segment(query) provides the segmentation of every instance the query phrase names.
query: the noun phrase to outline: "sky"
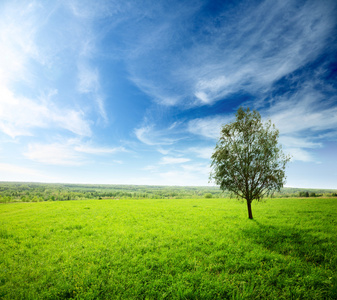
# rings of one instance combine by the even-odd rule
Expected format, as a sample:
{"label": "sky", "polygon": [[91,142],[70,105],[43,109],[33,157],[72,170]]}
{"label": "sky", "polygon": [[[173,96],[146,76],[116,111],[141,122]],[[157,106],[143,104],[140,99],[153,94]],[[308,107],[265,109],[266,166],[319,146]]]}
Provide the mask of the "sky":
{"label": "sky", "polygon": [[234,120],[237,109],[241,106],[259,111],[264,121],[270,119],[280,131],[279,141],[285,152],[293,156],[286,170],[287,187],[337,189],[337,0],[305,1],[296,0],[240,1],[195,0],[191,1],[94,0],[0,0],[0,181],[158,185],[209,185],[210,158],[219,136],[221,126]]}

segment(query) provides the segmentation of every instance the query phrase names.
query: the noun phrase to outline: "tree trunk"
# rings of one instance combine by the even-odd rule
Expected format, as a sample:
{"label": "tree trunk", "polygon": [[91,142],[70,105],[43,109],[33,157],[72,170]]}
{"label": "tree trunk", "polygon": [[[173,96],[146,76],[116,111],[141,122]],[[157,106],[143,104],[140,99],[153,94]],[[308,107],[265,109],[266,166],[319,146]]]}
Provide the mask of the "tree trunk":
{"label": "tree trunk", "polygon": [[247,205],[248,211],[249,219],[253,219],[252,211],[251,206],[251,201],[249,200],[245,200],[247,201]]}

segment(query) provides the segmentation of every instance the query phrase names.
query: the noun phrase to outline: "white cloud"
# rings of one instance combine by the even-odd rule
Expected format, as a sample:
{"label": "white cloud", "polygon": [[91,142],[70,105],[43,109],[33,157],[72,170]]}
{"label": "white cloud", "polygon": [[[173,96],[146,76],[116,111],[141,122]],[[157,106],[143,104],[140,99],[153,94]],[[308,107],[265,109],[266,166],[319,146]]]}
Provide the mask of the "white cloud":
{"label": "white cloud", "polygon": [[27,5],[20,6],[20,10],[19,12],[15,6],[4,5],[0,14],[0,79],[2,84],[6,84],[12,80],[22,80],[29,81],[29,77],[27,75],[26,64],[29,58],[40,59],[40,54],[34,42],[34,39],[36,34],[36,30],[33,24],[34,20],[30,15],[34,5]]}
{"label": "white cloud", "polygon": [[81,0],[67,0],[65,4],[77,18],[88,20],[95,18],[104,18],[114,16],[114,19],[119,17],[117,15],[123,13],[126,9],[131,9],[130,4],[126,1],[101,1]]}
{"label": "white cloud", "polygon": [[82,136],[91,136],[91,130],[88,122],[84,118],[84,114],[82,111],[62,108],[62,110],[54,104],[48,99],[44,99],[41,101],[34,101],[30,99],[16,96],[8,89],[0,83],[0,130],[12,137],[23,135],[33,135],[33,129],[40,128],[62,128]]}
{"label": "white cloud", "polygon": [[337,136],[337,107],[331,106],[331,102],[326,100],[325,96],[321,93],[311,88],[311,86],[307,86],[285,99],[274,99],[278,102],[264,113],[269,116],[280,132],[280,143],[284,145],[285,151],[289,153],[293,156],[293,160],[312,161],[317,159],[310,153],[310,149],[320,148],[324,146],[323,141],[328,138],[333,139]]}
{"label": "white cloud", "polygon": [[314,142],[308,139],[309,138],[300,137],[284,136],[280,136],[279,141],[280,143],[286,147],[291,148],[317,148],[322,147],[322,143]]}
{"label": "white cloud", "polygon": [[108,148],[98,147],[93,147],[83,144],[82,145],[76,146],[75,145],[74,151],[75,149],[78,153],[79,152],[90,154],[98,154],[96,155],[103,154],[112,154],[122,152],[127,152],[127,150],[123,147]]}
{"label": "white cloud", "polygon": [[168,155],[171,151],[172,150],[166,149],[162,149],[164,148],[160,147],[156,149],[158,150],[157,151],[162,154],[164,155]]}
{"label": "white cloud", "polygon": [[[67,37],[68,30],[62,35],[56,35],[57,38],[51,38],[55,32],[55,28],[50,28],[49,19],[59,5],[54,3],[44,4],[33,2],[24,2],[4,3],[0,16],[0,130],[12,137],[23,135],[33,135],[36,128],[68,130],[77,135],[86,136],[91,135],[91,129],[83,111],[77,108],[70,108],[71,99],[62,99],[58,97],[57,101],[51,101],[51,96],[40,97],[48,91],[57,91],[54,80],[61,76],[64,67],[60,61],[60,53],[69,46],[68,52],[72,53],[70,45],[77,43],[76,39]],[[45,28],[51,29],[48,35],[44,35]],[[22,96],[23,93],[30,96]],[[52,92],[54,96],[58,93]]]}
{"label": "white cloud", "polygon": [[4,163],[0,163],[0,174],[4,175],[4,177],[0,178],[0,180],[8,180],[8,175],[10,174],[23,175],[27,175],[34,176],[41,175],[43,174],[39,171],[35,169],[29,168],[24,167],[11,164]]}
{"label": "white cloud", "polygon": [[293,135],[305,132],[306,135],[313,135],[326,130],[337,131],[337,107],[333,105],[335,104],[337,99],[336,97],[327,97],[321,92],[313,88],[314,83],[308,82],[306,85],[293,94],[274,98],[273,100],[275,103],[271,108],[264,112],[264,114],[269,116],[273,122],[283,135]]}
{"label": "white cloud", "polygon": [[209,176],[210,168],[209,164],[198,163],[194,163],[191,159],[184,157],[164,157],[155,165],[149,165],[141,169],[149,180],[150,184],[171,185],[207,185]]}
{"label": "white cloud", "polygon": [[288,147],[284,149],[285,153],[291,155],[291,160],[294,161],[313,162],[317,162],[315,157],[308,151],[304,149],[298,148],[294,148]]}
{"label": "white cloud", "polygon": [[56,177],[51,176],[47,173],[39,170],[35,168],[21,166],[15,165],[17,164],[0,163],[0,181],[23,181],[28,182],[26,181],[33,182],[31,181],[44,182],[56,182],[58,181]]}
{"label": "white cloud", "polygon": [[[314,149],[320,148],[324,147],[324,143],[330,136],[333,140],[337,135],[337,107],[331,107],[331,103],[325,101],[325,97],[320,93],[310,88],[305,87],[293,95],[289,96],[285,99],[276,99],[276,104],[271,107],[266,113],[270,118],[280,132],[279,142],[284,147],[284,152],[291,155],[293,161],[313,162],[320,163],[318,156],[314,154]],[[329,131],[328,135],[323,132]]]}
{"label": "white cloud", "polygon": [[145,93],[151,96],[152,99],[157,103],[167,106],[173,106],[180,103],[181,99],[182,101],[182,96],[177,95],[173,94],[169,91],[169,88],[164,87],[162,83],[156,82],[155,83],[151,81],[146,79],[146,77],[141,76],[137,76],[133,74],[138,72],[133,70],[134,67],[129,66],[129,71],[132,75],[130,76],[130,80],[141,90]]}
{"label": "white cloud", "polygon": [[124,162],[120,160],[112,160],[112,162],[113,162],[120,165],[123,164],[124,164]]}
{"label": "white cloud", "polygon": [[151,182],[158,182],[158,184],[170,185],[185,186],[206,186],[208,183],[208,175],[206,174],[200,174],[199,169],[196,170],[195,168],[189,168],[191,169],[181,170],[172,170],[165,172],[158,173],[156,174],[157,178],[153,178]]}
{"label": "white cloud", "polygon": [[78,75],[79,79],[78,86],[78,91],[84,94],[88,94],[92,96],[97,106],[99,112],[101,116],[106,123],[108,121],[107,114],[105,108],[104,102],[104,98],[102,94],[100,83],[99,72],[96,68],[91,67],[83,63],[78,63]]}
{"label": "white cloud", "polygon": [[178,140],[180,140],[178,138],[168,137],[175,133],[171,131],[176,127],[174,126],[166,130],[162,129],[162,130],[155,129],[155,125],[147,125],[142,127],[134,129],[134,132],[138,140],[145,144],[152,146],[157,145],[155,146],[166,145],[170,145],[174,143]]}
{"label": "white cloud", "polygon": [[57,165],[79,166],[83,164],[83,158],[75,151],[71,145],[65,144],[54,143],[52,144],[31,144],[28,146],[28,150],[24,153],[25,157],[31,160],[46,164]]}
{"label": "white cloud", "polygon": [[99,76],[98,71],[97,69],[89,68],[89,67],[82,64],[78,66],[79,78],[78,88],[79,92],[84,93],[97,92],[99,88]]}
{"label": "white cloud", "polygon": [[216,116],[193,119],[188,122],[187,130],[191,133],[213,139],[218,139],[220,135],[220,131],[222,126],[232,120],[233,117],[223,116],[218,115]]}
{"label": "white cloud", "polygon": [[150,145],[156,145],[157,143],[151,140],[151,134],[152,128],[148,126],[144,127],[143,127],[135,129],[134,132],[136,136],[138,139],[139,140],[145,144]]}
{"label": "white cloud", "polygon": [[185,164],[181,167],[186,171],[195,174],[195,173],[199,173],[206,176],[209,176],[211,169],[209,164]]}
{"label": "white cloud", "polygon": [[[219,99],[224,97],[229,94],[236,91],[233,85],[238,83],[238,74],[232,74],[229,79],[222,75],[218,75],[218,77],[212,77],[212,75],[208,75],[195,82],[195,90],[194,94],[201,104],[211,104],[215,101],[219,100]],[[195,103],[198,104],[198,102]],[[219,72],[214,72],[217,73]]]}
{"label": "white cloud", "polygon": [[159,163],[164,165],[169,164],[180,164],[185,163],[191,160],[187,158],[177,157],[170,157],[166,156],[164,157],[163,157]]}
{"label": "white cloud", "polygon": [[282,135],[284,136],[280,136],[279,141],[282,145],[284,149],[284,152],[291,155],[292,162],[293,161],[315,162],[316,160],[315,156],[314,156],[310,153],[310,149],[319,148],[323,146],[322,143],[312,141],[307,138],[303,137],[298,137],[290,136]]}
{"label": "white cloud", "polygon": [[215,144],[214,143],[214,147],[192,147],[187,150],[188,153],[195,153],[197,157],[199,157],[205,159],[210,159],[214,151]]}
{"label": "white cloud", "polygon": [[159,167],[154,165],[149,165],[141,169],[145,171],[156,172],[159,170]]}
{"label": "white cloud", "polygon": [[[79,139],[69,139],[49,144],[35,143],[29,144],[26,152],[24,152],[24,156],[29,159],[35,161],[46,164],[58,165],[62,165],[77,166],[82,165],[88,162],[89,156],[87,155],[103,155],[114,154],[127,151],[124,147],[120,147],[108,148],[92,146],[90,144],[81,142]],[[114,161],[120,164],[122,161]]]}
{"label": "white cloud", "polygon": [[[299,4],[295,1],[265,1],[256,6],[256,3],[240,4],[234,6],[234,10],[222,11],[215,17],[210,20],[203,19],[203,31],[197,36],[193,34],[193,40],[187,35],[190,28],[185,24],[192,24],[200,6],[197,5],[188,11],[183,9],[171,19],[164,13],[156,10],[149,12],[158,14],[152,16],[157,22],[157,26],[132,27],[138,37],[132,45],[132,50],[127,62],[132,79],[138,87],[158,102],[165,105],[183,105],[188,106],[211,104],[224,98],[233,93],[246,92],[259,95],[268,91],[276,81],[316,59],[323,51],[329,47],[328,39],[336,25],[335,10],[337,5],[330,2],[324,2],[310,1]],[[180,48],[179,56],[171,49]],[[214,18],[218,21],[214,27]],[[157,55],[153,55],[155,50]]]}

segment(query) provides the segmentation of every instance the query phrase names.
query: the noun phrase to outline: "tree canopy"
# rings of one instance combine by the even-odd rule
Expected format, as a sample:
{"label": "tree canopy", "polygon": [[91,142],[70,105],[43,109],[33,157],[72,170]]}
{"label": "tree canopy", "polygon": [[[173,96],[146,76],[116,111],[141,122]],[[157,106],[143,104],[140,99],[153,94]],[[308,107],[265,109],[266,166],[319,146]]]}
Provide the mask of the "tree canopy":
{"label": "tree canopy", "polygon": [[279,132],[271,122],[272,121],[262,122],[260,113],[254,110],[239,108],[237,112],[235,121],[228,123],[222,127],[219,140],[212,155],[211,171],[210,178],[223,190],[228,190],[234,194],[237,198],[241,198],[247,201],[248,214],[250,219],[252,219],[251,203],[254,199],[259,201],[265,196],[281,189],[285,182],[285,167],[291,157],[284,154],[281,147],[278,143]]}

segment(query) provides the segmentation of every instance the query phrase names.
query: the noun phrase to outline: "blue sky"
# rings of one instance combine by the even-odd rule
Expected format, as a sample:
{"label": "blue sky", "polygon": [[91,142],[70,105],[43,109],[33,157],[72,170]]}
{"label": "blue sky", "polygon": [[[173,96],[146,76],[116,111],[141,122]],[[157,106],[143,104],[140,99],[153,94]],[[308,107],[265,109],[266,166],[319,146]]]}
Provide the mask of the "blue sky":
{"label": "blue sky", "polygon": [[0,181],[15,181],[167,185],[208,185],[210,157],[219,135],[221,125],[232,120],[237,109],[241,106],[257,109],[264,119],[271,119],[280,131],[280,141],[285,152],[294,156],[287,169],[287,186],[310,188],[337,188],[337,1],[319,1],[140,1],[88,1],[78,0],[28,1],[2,0],[0,7]]}

